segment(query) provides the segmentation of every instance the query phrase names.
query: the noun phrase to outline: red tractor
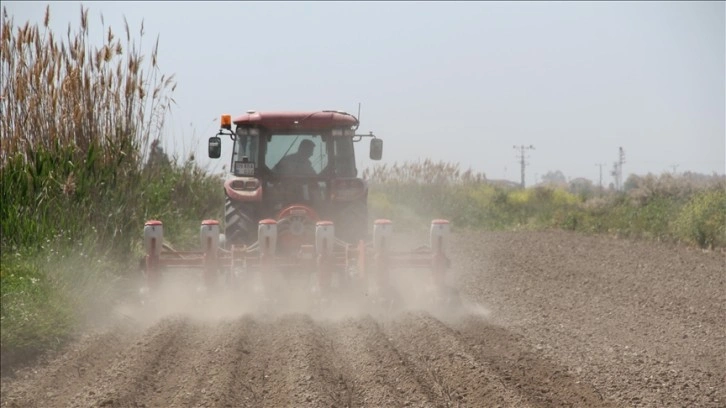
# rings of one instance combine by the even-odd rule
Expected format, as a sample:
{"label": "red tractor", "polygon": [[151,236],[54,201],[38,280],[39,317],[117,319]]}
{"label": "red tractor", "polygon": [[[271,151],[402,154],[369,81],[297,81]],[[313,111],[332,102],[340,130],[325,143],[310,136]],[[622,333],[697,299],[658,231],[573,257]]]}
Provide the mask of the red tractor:
{"label": "red tractor", "polygon": [[278,248],[283,251],[297,251],[300,244],[313,242],[316,221],[325,220],[334,222],[337,237],[346,242],[355,243],[366,237],[368,216],[367,205],[368,190],[365,181],[358,177],[353,145],[364,137],[371,137],[370,156],[371,160],[380,160],[382,152],[382,140],[372,135],[355,135],[359,120],[349,113],[333,111],[307,112],[249,112],[232,120],[229,116],[223,116],[221,132],[209,140],[209,157],[220,158],[221,136],[228,135],[234,142],[230,163],[231,173],[224,184],[226,200],[224,234],[226,247],[250,245],[257,241],[258,223],[265,218],[278,220]]}
{"label": "red tractor", "polygon": [[223,232],[217,220],[204,220],[201,229],[201,252],[187,253],[164,251],[162,247],[163,227],[161,221],[151,220],[145,225],[146,275],[149,290],[159,286],[163,271],[174,266],[202,268],[205,287],[216,286],[223,276],[227,282],[248,283],[252,275],[258,276],[264,290],[269,293],[277,277],[308,276],[315,291],[324,295],[334,286],[354,286],[367,296],[371,281],[380,294],[387,292],[389,270],[401,267],[430,269],[437,286],[443,286],[443,274],[450,264],[445,252],[445,242],[449,232],[449,223],[445,220],[432,220],[429,246],[408,252],[395,252],[391,246],[392,224],[390,220],[376,219],[370,234],[368,229],[367,182],[358,176],[353,145],[365,138],[370,138],[369,157],[373,160],[381,160],[383,142],[372,134],[355,134],[359,124],[357,117],[344,112],[327,110],[314,112],[249,112],[233,119],[228,115],[222,115],[220,132],[208,140],[209,158],[221,157],[222,137],[230,137],[233,142],[230,164],[231,172],[224,183],[226,200]]}

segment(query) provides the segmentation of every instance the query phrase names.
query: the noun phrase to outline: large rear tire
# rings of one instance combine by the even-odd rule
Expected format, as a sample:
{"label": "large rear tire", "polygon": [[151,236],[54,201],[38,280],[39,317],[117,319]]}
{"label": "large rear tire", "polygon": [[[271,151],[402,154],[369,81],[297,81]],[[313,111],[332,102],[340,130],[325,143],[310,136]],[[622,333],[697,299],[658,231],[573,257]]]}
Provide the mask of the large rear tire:
{"label": "large rear tire", "polygon": [[256,206],[251,203],[243,203],[232,201],[229,197],[225,197],[225,236],[227,249],[232,245],[249,245],[255,242],[257,238],[257,227],[258,223]]}

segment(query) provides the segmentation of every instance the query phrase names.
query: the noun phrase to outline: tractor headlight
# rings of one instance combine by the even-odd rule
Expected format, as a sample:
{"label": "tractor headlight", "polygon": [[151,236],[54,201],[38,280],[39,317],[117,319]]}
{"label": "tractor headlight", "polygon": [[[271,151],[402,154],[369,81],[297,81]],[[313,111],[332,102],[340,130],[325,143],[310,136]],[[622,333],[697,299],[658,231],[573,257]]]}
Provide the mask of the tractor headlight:
{"label": "tractor headlight", "polygon": [[234,190],[245,191],[253,191],[260,187],[260,183],[258,179],[253,178],[249,179],[240,179],[232,181],[230,185]]}

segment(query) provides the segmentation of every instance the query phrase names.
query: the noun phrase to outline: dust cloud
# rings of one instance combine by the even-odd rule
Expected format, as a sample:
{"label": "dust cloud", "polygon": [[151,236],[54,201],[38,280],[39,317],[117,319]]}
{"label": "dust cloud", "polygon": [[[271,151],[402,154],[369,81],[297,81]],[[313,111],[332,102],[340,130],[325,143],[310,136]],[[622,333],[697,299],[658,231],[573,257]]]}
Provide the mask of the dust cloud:
{"label": "dust cloud", "polygon": [[[452,283],[457,270],[453,268],[447,271],[446,284],[442,287],[435,286],[430,268],[393,268],[389,273],[389,285],[385,290],[378,288],[373,278],[368,281],[353,276],[343,280],[342,273],[334,276],[331,289],[326,293],[319,293],[315,283],[315,271],[299,270],[280,271],[264,278],[257,272],[237,277],[230,281],[221,278],[215,287],[206,289],[202,284],[201,270],[170,269],[165,273],[160,288],[153,293],[133,296],[116,305],[113,312],[116,317],[133,322],[143,328],[150,327],[162,319],[174,316],[184,316],[198,321],[209,322],[229,321],[247,316],[262,320],[273,320],[287,314],[304,314],[317,321],[339,321],[351,318],[371,317],[380,321],[389,320],[408,312],[425,312],[442,321],[451,323],[462,318],[490,318],[491,312],[485,305],[467,300]],[[394,239],[393,250],[404,252],[426,245],[426,241],[417,240],[409,236],[401,236]]]}

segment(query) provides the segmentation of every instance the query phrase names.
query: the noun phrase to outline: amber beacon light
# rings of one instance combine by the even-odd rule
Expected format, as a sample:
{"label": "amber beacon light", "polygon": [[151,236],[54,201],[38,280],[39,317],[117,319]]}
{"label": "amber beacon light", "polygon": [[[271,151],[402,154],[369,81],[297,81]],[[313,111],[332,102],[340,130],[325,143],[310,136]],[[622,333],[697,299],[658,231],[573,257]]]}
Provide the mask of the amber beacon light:
{"label": "amber beacon light", "polygon": [[227,114],[223,114],[222,116],[221,114],[221,128],[231,130],[231,115]]}

